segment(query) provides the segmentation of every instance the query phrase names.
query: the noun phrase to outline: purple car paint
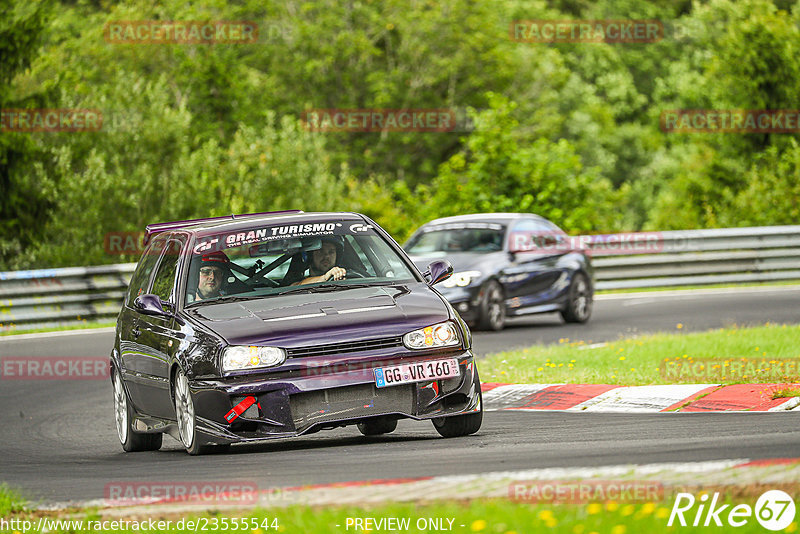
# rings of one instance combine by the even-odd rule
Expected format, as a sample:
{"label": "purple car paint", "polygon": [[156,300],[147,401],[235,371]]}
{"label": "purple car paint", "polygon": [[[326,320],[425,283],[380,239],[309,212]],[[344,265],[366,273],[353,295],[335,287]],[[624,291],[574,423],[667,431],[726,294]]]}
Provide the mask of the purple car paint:
{"label": "purple car paint", "polygon": [[[422,275],[394,240],[373,221],[360,214],[286,211],[148,225],[150,239],[134,274],[118,322],[111,362],[118,436],[125,451],[158,449],[164,432],[180,440],[190,454],[204,453],[217,445],[303,435],[327,428],[356,425],[365,436],[393,432],[398,419],[431,419],[442,437],[470,435],[480,429],[482,410],[479,378],[471,348],[471,332],[448,302],[432,287],[453,272],[448,262],[439,259]],[[325,271],[324,251],[335,256],[335,268],[347,274],[334,278],[335,270]],[[457,361],[457,377],[451,362]]]}

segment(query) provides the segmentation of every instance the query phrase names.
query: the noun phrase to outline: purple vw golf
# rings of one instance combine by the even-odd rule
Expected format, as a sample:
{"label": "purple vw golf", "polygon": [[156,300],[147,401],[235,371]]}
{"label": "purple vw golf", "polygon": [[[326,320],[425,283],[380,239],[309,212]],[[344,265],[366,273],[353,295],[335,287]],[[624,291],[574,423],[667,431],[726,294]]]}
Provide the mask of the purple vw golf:
{"label": "purple vw golf", "polygon": [[393,432],[400,418],[430,419],[440,436],[451,437],[477,433],[483,420],[480,383],[471,348],[471,333],[449,303],[432,287],[453,273],[447,260],[436,260],[421,274],[398,244],[371,219],[356,213],[309,213],[286,211],[154,224],[146,227],[146,247],[134,273],[118,321],[110,365],[117,432],[124,451],[158,450],[165,432],[178,439],[191,455],[226,447],[235,442],[251,442],[298,435],[355,424],[364,436]]}

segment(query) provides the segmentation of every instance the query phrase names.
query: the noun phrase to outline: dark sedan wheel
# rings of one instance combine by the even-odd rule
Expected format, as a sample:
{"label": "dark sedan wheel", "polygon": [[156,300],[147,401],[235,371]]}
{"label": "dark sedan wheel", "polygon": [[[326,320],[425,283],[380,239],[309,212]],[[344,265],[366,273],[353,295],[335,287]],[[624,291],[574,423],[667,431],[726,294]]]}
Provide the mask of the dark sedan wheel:
{"label": "dark sedan wheel", "polygon": [[151,451],[160,449],[163,437],[161,433],[154,433],[148,434],[135,432],[132,427],[133,425],[133,414],[129,398],[125,389],[119,372],[114,369],[112,385],[113,387],[115,420],[118,437],[125,452]]}
{"label": "dark sedan wheel", "polygon": [[569,289],[567,307],[560,312],[565,322],[570,323],[585,323],[590,318],[592,309],[592,293],[590,284],[585,274],[579,272],[575,274]]}
{"label": "dark sedan wheel", "polygon": [[502,287],[496,280],[490,280],[484,289],[484,294],[479,306],[478,329],[498,331],[503,329],[506,315],[505,310],[505,301]]}
{"label": "dark sedan wheel", "polygon": [[366,436],[371,436],[385,434],[393,432],[397,426],[397,419],[382,417],[362,422],[357,425],[359,431]]}

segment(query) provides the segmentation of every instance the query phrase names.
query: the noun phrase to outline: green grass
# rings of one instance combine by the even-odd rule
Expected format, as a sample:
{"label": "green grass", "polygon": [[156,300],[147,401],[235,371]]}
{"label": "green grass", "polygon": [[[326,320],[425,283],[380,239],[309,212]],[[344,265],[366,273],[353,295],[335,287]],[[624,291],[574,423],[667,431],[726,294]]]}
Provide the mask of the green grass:
{"label": "green grass", "polygon": [[88,329],[108,327],[112,327],[116,325],[116,321],[96,322],[91,322],[87,321],[80,324],[71,325],[67,325],[56,327],[41,328],[25,330],[14,330],[0,331],[0,336],[10,336],[24,334],[62,331]]}
{"label": "green grass", "polygon": [[10,488],[5,484],[0,484],[0,517],[5,517],[11,514],[24,512],[26,508],[26,502],[20,495],[20,494]]}
{"label": "green grass", "polygon": [[[785,380],[797,379],[796,375],[781,376],[767,370],[773,361],[791,359],[796,362],[800,357],[800,325],[766,325],[761,327],[720,329],[707,332],[686,334],[668,333],[623,339],[590,349],[583,341],[573,342],[563,338],[558,345],[538,346],[493,354],[479,361],[482,382],[531,383],[569,383],[639,385],[676,383],[734,382],[779,382]],[[740,361],[744,358],[757,369],[749,375],[722,376],[717,371],[699,381],[695,375],[682,375],[679,379],[664,370],[676,366],[693,364],[699,360],[709,358]],[[682,329],[683,325],[678,324],[676,330]]]}
{"label": "green grass", "polygon": [[[35,526],[42,515],[50,520],[73,521],[71,526],[50,524],[51,532],[100,532],[94,527],[97,521],[119,519],[129,522],[122,529],[106,528],[102,532],[131,532],[135,530],[132,521],[137,521],[140,532],[203,532],[222,531],[258,534],[281,533],[289,534],[362,533],[379,531],[373,524],[370,530],[356,527],[355,520],[364,518],[408,520],[408,528],[403,530],[381,530],[385,532],[437,532],[433,529],[418,528],[418,521],[428,519],[439,520],[449,533],[522,534],[537,532],[584,534],[599,533],[624,534],[674,532],[707,532],[710,527],[666,527],[674,499],[670,494],[657,502],[625,502],[607,501],[577,504],[520,502],[506,499],[478,499],[470,501],[448,500],[424,504],[406,503],[370,506],[342,506],[321,508],[304,506],[219,513],[213,511],[195,514],[133,512],[122,516],[115,514],[103,518],[101,510],[74,510],[59,513],[35,512],[4,514],[4,519],[28,520]],[[757,496],[768,488],[738,487],[722,491],[722,503],[754,505]],[[736,528],[737,533],[766,532],[751,516],[745,526]],[[149,529],[147,519],[171,521],[168,528]],[[685,515],[690,526],[696,507]],[[796,532],[796,520],[784,532]],[[247,520],[247,529],[243,528],[242,519]],[[74,521],[83,521],[80,529]],[[236,518],[236,529],[233,525],[232,518]],[[182,528],[175,528],[180,520]]]}
{"label": "green grass", "polygon": [[595,294],[599,295],[612,294],[620,294],[646,292],[653,292],[677,290],[716,289],[732,289],[751,288],[777,286],[787,286],[800,284],[800,280],[783,280],[781,281],[755,282],[736,284],[732,284],[728,283],[724,284],[688,285],[665,287],[638,288],[603,290],[596,291]]}
{"label": "green grass", "polygon": [[800,397],[800,389],[796,388],[783,388],[785,389],[780,389],[774,392],[772,398],[774,399],[781,398],[785,398]]}

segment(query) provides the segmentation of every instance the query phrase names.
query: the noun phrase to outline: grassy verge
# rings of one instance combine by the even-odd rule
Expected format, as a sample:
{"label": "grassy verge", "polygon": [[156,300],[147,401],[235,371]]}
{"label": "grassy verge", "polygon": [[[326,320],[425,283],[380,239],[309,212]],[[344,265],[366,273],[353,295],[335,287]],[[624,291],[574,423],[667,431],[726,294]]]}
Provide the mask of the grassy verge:
{"label": "grassy verge", "polygon": [[117,323],[114,321],[98,322],[88,322],[88,321],[80,324],[59,326],[60,327],[51,327],[26,330],[12,330],[0,331],[0,336],[10,336],[24,334],[50,332],[89,329],[109,327],[114,327]]}
{"label": "grassy verge", "polygon": [[20,513],[25,511],[26,501],[15,491],[10,488],[5,484],[0,484],[0,517],[6,517],[12,514]]}
{"label": "grassy verge", "polygon": [[800,389],[796,388],[786,388],[775,391],[772,398],[774,399],[781,398],[785,398],[800,397]]}
{"label": "grassy verge", "polygon": [[[505,499],[450,500],[425,504],[408,503],[368,506],[341,506],[324,508],[303,506],[218,513],[213,511],[196,514],[159,514],[150,516],[140,513],[122,515],[112,514],[101,515],[101,511],[74,510],[60,513],[45,512],[3,513],[3,520],[18,520],[8,531],[29,531],[45,519],[50,532],[179,532],[224,531],[254,534],[284,533],[289,534],[311,533],[428,532],[440,530],[457,533],[516,534],[543,532],[581,534],[602,533],[621,534],[675,532],[707,532],[709,527],[693,527],[667,526],[675,498],[671,495],[655,502],[618,502],[611,500],[576,504],[524,502]],[[741,487],[721,487],[718,505],[729,504],[727,511],[739,503],[754,507],[758,495],[774,487]],[[749,517],[746,524],[735,531],[745,533],[766,531],[753,517]],[[684,514],[690,526],[697,510],[696,505]],[[783,532],[797,532],[795,520]],[[7,487],[0,490],[0,500],[8,493]],[[796,493],[797,486],[780,488]],[[387,520],[391,520],[395,528],[389,530]],[[109,522],[116,519],[120,521],[115,525]]]}
{"label": "grassy verge", "polygon": [[[623,339],[616,342],[586,346],[583,341],[575,342],[563,338],[558,345],[540,346],[494,354],[480,360],[481,379],[485,382],[532,383],[570,383],[640,385],[678,383],[697,383],[776,382],[797,380],[798,369],[788,373],[776,373],[777,365],[785,360],[800,361],[800,325],[767,325],[760,327],[723,329],[700,333],[680,334],[659,334]],[[721,360],[719,369],[698,369],[709,359]],[[725,367],[745,362],[738,373],[722,374]],[[677,368],[687,369],[689,365],[697,365],[698,373],[682,374],[673,372]]]}

